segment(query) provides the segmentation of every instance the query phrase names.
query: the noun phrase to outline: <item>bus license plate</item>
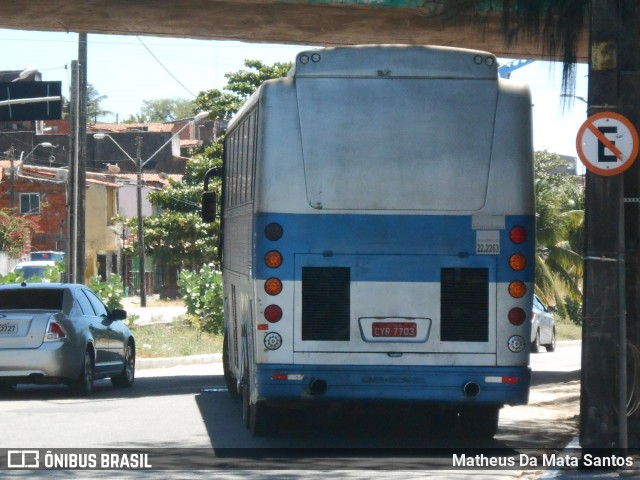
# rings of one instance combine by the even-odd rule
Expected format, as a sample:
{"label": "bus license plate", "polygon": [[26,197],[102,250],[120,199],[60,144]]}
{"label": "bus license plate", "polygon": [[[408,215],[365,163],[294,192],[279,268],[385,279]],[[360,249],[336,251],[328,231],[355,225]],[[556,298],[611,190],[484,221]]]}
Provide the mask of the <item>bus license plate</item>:
{"label": "bus license plate", "polygon": [[10,336],[17,335],[18,331],[18,327],[16,322],[0,322],[0,336]]}
{"label": "bus license plate", "polygon": [[372,336],[377,338],[381,337],[400,338],[412,338],[417,336],[416,322],[374,322],[372,325]]}

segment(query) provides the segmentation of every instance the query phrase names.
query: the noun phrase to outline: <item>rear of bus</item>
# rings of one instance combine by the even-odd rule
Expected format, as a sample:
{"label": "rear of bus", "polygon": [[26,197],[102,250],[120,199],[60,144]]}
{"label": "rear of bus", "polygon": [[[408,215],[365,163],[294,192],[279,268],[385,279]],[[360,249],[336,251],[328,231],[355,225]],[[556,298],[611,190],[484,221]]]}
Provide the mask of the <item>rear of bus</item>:
{"label": "rear of bus", "polygon": [[483,415],[496,413],[502,405],[527,403],[530,377],[528,337],[533,287],[534,245],[534,207],[530,96],[527,87],[498,79],[496,57],[483,52],[427,47],[351,47],[302,52],[288,78],[264,83],[259,94],[253,257],[255,308],[247,334],[253,380],[251,402],[278,405],[307,401],[334,402],[409,402],[468,407]]}

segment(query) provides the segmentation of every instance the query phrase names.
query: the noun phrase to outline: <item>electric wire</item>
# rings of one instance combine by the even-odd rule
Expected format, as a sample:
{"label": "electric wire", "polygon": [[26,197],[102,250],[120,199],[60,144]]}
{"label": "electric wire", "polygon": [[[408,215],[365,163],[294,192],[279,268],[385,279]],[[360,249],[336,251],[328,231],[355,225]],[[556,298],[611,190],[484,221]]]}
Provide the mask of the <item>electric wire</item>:
{"label": "electric wire", "polygon": [[197,95],[192,92],[172,73],[158,58],[151,50],[142,40],[140,36],[136,36],[136,37],[142,45],[156,61],[182,88],[186,91],[195,99]]}

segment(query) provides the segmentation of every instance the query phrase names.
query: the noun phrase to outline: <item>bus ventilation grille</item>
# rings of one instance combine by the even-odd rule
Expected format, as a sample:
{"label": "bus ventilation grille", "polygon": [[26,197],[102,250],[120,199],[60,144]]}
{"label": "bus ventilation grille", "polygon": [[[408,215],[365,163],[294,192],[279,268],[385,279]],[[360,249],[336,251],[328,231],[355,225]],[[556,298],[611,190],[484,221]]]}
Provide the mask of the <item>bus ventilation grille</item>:
{"label": "bus ventilation grille", "polygon": [[337,267],[303,267],[302,272],[302,340],[311,341],[350,341],[350,269]]}
{"label": "bus ventilation grille", "polygon": [[464,342],[488,342],[488,315],[488,269],[482,268],[443,268],[441,272],[441,341]]}

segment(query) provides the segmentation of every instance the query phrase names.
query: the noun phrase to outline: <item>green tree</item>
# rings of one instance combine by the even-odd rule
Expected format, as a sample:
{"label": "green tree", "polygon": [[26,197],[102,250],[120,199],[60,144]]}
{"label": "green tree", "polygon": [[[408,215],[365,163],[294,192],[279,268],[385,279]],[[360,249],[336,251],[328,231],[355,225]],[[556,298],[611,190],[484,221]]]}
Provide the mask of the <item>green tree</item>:
{"label": "green tree", "polygon": [[95,122],[97,122],[98,117],[103,117],[107,115],[112,115],[113,112],[106,110],[102,108],[102,102],[109,97],[106,95],[100,95],[99,93],[92,84],[87,84],[87,117]]}
{"label": "green tree", "polygon": [[248,98],[263,82],[267,80],[286,76],[292,66],[291,62],[282,63],[278,62],[272,65],[266,65],[259,60],[252,60],[248,59],[243,63],[248,70],[244,69],[234,72],[226,73],[227,85],[225,89],[233,93],[238,97],[242,99]]}
{"label": "green tree", "polygon": [[212,118],[218,118],[226,120],[230,119],[240,108],[244,101],[234,94],[227,92],[224,93],[216,89],[205,91],[199,93],[195,100],[196,107],[194,111],[206,111],[210,112]]}
{"label": "green tree", "polygon": [[581,301],[582,277],[582,247],[584,227],[584,196],[582,187],[576,182],[576,177],[561,172],[567,166],[558,155],[544,151],[535,153],[536,239],[536,263],[535,286],[536,293],[548,304],[556,304],[564,317],[567,313],[565,304],[569,301],[576,302]]}
{"label": "green tree", "polygon": [[191,100],[180,98],[166,98],[164,99],[144,100],[140,113],[141,118],[145,118],[147,122],[168,122],[180,119],[189,118],[194,110],[195,103]]}
{"label": "green tree", "polygon": [[291,67],[292,63],[276,63],[272,65],[265,65],[261,60],[245,60],[244,64],[247,69],[226,73],[227,84],[222,92],[216,89],[200,92],[195,101],[197,111],[210,111],[214,118],[228,119],[239,110],[246,99],[266,80],[285,76]]}
{"label": "green tree", "polygon": [[[209,168],[222,165],[222,144],[215,142],[195,155],[187,162],[185,174],[181,183],[169,179],[169,184],[161,190],[152,192],[149,196],[150,202],[161,210],[160,214],[144,218],[143,223],[146,252],[170,265],[195,270],[217,258],[217,238],[219,223],[207,224],[201,221],[201,199],[204,188],[204,175]],[[137,218],[126,219],[118,219],[131,228],[133,237],[137,239]],[[137,242],[134,242],[128,253],[133,254],[137,251]]]}

